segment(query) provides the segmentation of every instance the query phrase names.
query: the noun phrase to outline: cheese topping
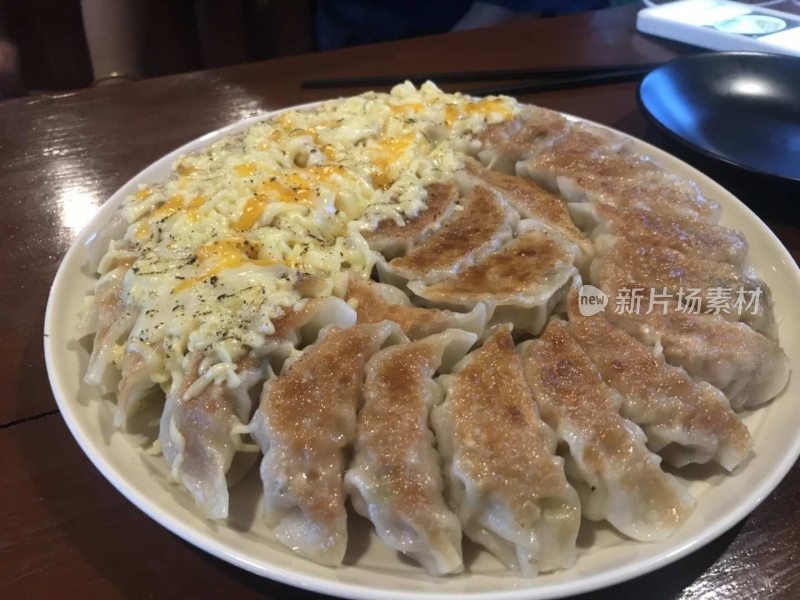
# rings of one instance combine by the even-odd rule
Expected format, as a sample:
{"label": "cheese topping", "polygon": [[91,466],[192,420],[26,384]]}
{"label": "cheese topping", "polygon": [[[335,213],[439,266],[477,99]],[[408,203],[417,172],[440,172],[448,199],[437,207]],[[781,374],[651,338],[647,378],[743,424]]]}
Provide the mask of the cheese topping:
{"label": "cheese topping", "polygon": [[[390,94],[371,93],[326,103],[310,111],[291,110],[223,139],[198,152],[179,158],[166,182],[142,188],[126,200],[121,211],[129,224],[124,241],[113,243],[102,265],[101,274],[115,264],[115,255],[133,262],[124,279],[123,300],[136,308],[139,316],[125,350],[132,344],[147,344],[162,356],[162,369],[187,352],[204,352],[211,363],[235,361],[247,351],[260,349],[274,331],[271,320],[304,302],[303,294],[327,295],[337,292],[347,269],[369,275],[375,259],[361,234],[387,217],[399,221],[413,216],[426,205],[426,185],[446,179],[463,166],[463,156],[474,138],[486,125],[513,118],[519,111],[516,101],[504,97],[479,99],[444,93],[430,82],[418,89],[408,83],[394,87]],[[298,285],[312,278],[320,285]]]}

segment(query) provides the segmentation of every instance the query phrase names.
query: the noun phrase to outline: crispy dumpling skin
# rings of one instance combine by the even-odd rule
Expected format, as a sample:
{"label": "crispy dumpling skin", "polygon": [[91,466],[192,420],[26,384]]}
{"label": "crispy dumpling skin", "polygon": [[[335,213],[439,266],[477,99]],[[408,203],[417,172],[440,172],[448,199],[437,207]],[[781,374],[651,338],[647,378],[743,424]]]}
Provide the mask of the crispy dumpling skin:
{"label": "crispy dumpling skin", "polygon": [[[743,322],[772,339],[777,339],[777,331],[770,290],[762,280],[741,272],[731,265],[684,255],[680,252],[671,248],[632,243],[620,237],[605,235],[596,240],[597,255],[590,269],[591,281],[615,300],[619,299],[620,290],[641,289],[648,295],[652,289],[661,294],[672,295],[694,289],[699,290],[703,299],[701,311],[705,313],[718,313],[730,320]],[[731,307],[740,292],[746,302],[758,295],[758,305],[746,310],[736,310]],[[716,309],[712,303],[715,294],[727,293],[729,299]],[[660,305],[655,305],[656,310],[664,311]]]}
{"label": "crispy dumpling skin", "polygon": [[357,322],[363,324],[390,320],[398,324],[405,335],[412,340],[420,339],[448,329],[459,329],[482,335],[487,323],[487,308],[481,303],[475,304],[470,312],[458,312],[433,308],[425,308],[412,305],[411,301],[404,292],[395,287],[364,279],[352,273],[349,278],[348,287],[345,298],[357,315]]}
{"label": "crispy dumpling skin", "polygon": [[692,463],[704,463],[714,459],[730,472],[749,455],[752,442],[748,429],[731,409],[729,401],[721,391],[706,383],[693,380],[683,369],[666,364],[662,356],[657,354],[624,331],[610,324],[601,312],[587,317],[580,312],[578,290],[581,284],[578,279],[570,291],[567,303],[569,319],[568,330],[598,369],[606,383],[622,394],[621,415],[642,427],[647,437],[648,447],[669,462],[679,467]]}
{"label": "crispy dumpling skin", "polygon": [[703,195],[693,182],[681,179],[669,173],[653,170],[646,170],[627,177],[599,176],[578,172],[565,173],[557,178],[557,189],[568,202],[582,202],[603,203],[621,207],[637,207],[655,211],[660,214],[694,219],[710,223],[717,223],[722,212],[718,202]]}
{"label": "crispy dumpling skin", "polygon": [[568,207],[570,215],[581,228],[588,231],[593,239],[604,234],[618,235],[633,243],[652,246],[661,246],[677,250],[688,256],[732,264],[738,268],[746,266],[748,251],[748,243],[740,232],[700,220],[674,215],[668,215],[635,206],[619,207],[610,204],[570,203]]}
{"label": "crispy dumpling skin", "polygon": [[589,263],[593,254],[593,246],[590,240],[576,227],[565,205],[561,199],[532,181],[524,178],[508,175],[485,168],[475,161],[468,159],[465,163],[465,171],[457,175],[461,187],[470,188],[479,183],[495,190],[517,211],[522,219],[537,221],[554,229],[577,247],[576,266],[581,269]]}
{"label": "crispy dumpling skin", "polygon": [[434,183],[426,187],[426,207],[415,216],[400,223],[387,219],[380,221],[373,231],[362,232],[371,249],[378,251],[385,257],[389,259],[404,255],[409,251],[413,244],[418,243],[440,227],[443,221],[449,217],[455,209],[458,199],[458,189],[452,182]]}
{"label": "crispy dumpling skin", "polygon": [[444,502],[440,459],[435,449],[433,435],[428,426],[429,410],[441,401],[442,391],[432,377],[441,368],[447,369],[467,352],[477,338],[475,334],[453,329],[412,342],[394,345],[375,354],[367,364],[363,404],[358,416],[358,429],[352,463],[345,477],[345,485],[356,511],[373,522],[377,533],[385,543],[415,559],[431,574],[438,575],[460,572],[463,568],[461,553],[461,527],[458,519]]}
{"label": "crispy dumpling skin", "polygon": [[577,247],[552,229],[531,220],[520,222],[519,235],[494,253],[452,277],[427,285],[420,281],[413,281],[408,286],[411,291],[433,305],[470,308],[482,303],[488,306],[492,313],[490,324],[511,323],[519,333],[539,334],[554,309],[564,298],[569,282],[577,272],[574,266]]}
{"label": "crispy dumpling skin", "polygon": [[562,459],[555,455],[556,437],[541,419],[524,377],[521,361],[515,350],[509,326],[499,326],[493,330],[480,348],[474,351],[456,365],[452,375],[443,376],[440,380],[445,390],[445,401],[433,411],[431,421],[436,434],[439,449],[444,459],[449,501],[461,520],[464,534],[485,547],[510,569],[518,570],[526,576],[569,567],[575,562],[575,546],[580,520],[580,508],[577,494],[566,480]]}
{"label": "crispy dumpling skin", "polygon": [[303,339],[314,340],[324,323],[348,327],[357,320],[354,311],[341,299],[329,297],[310,300],[297,309],[289,309],[280,317],[273,320],[274,332],[258,353],[246,356],[236,364],[235,373],[215,374],[213,365],[206,376],[213,375],[213,379],[204,383],[201,368],[205,368],[200,355],[190,355],[184,359],[185,367],[182,373],[175,373],[160,419],[159,441],[162,452],[172,471],[173,478],[183,485],[210,518],[221,519],[228,516],[228,482],[226,477],[236,453],[241,447],[239,429],[251,419],[254,408],[250,393],[251,388],[269,374],[271,359],[279,364],[294,352]]}
{"label": "crispy dumpling skin", "polygon": [[377,263],[379,275],[382,282],[402,286],[406,281],[417,280],[432,282],[454,275],[464,268],[482,259],[511,238],[519,217],[503,200],[499,195],[484,187],[476,186],[465,200],[463,209],[456,213],[421,243],[413,247],[407,255],[393,259],[389,262],[381,261]]}
{"label": "crispy dumpling skin", "polygon": [[694,506],[694,500],[676,479],[661,469],[660,458],[647,449],[645,435],[639,427],[619,414],[622,397],[604,382],[601,375],[577,343],[568,333],[565,323],[553,319],[539,338],[520,345],[527,379],[545,421],[568,446],[567,474],[580,495],[583,515],[592,520],[605,519],[624,534],[641,541],[656,541],[668,538],[688,517]]}
{"label": "crispy dumpling skin", "polygon": [[769,401],[781,393],[786,386],[790,372],[788,358],[777,342],[752,329],[744,323],[732,322],[718,315],[682,313],[673,302],[668,306],[665,315],[660,312],[623,314],[607,309],[605,315],[615,325],[623,329],[647,345],[660,347],[667,361],[684,369],[693,377],[704,381],[721,390],[728,398],[734,410],[752,409]]}
{"label": "crispy dumpling skin", "polygon": [[512,120],[487,126],[477,137],[479,148],[477,155],[481,162],[494,170],[513,175],[516,162],[540,153],[569,131],[571,123],[559,113],[542,107],[528,105],[523,107],[519,115]]}
{"label": "crispy dumpling skin", "polygon": [[341,564],[347,546],[347,520],[343,482],[346,449],[353,441],[356,431],[356,412],[360,400],[366,361],[384,345],[403,338],[397,326],[389,322],[341,328],[331,327],[322,331],[319,339],[286,365],[280,375],[266,382],[251,427],[252,435],[264,453],[260,471],[264,487],[264,516],[279,541],[300,555],[325,565],[336,566]]}

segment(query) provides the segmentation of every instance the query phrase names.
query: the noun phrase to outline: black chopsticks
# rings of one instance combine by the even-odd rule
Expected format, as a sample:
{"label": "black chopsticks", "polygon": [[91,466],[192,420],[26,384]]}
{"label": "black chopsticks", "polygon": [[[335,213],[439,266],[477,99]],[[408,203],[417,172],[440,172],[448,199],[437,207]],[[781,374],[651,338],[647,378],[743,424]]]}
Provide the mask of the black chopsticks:
{"label": "black chopsticks", "polygon": [[469,94],[473,96],[501,95],[515,95],[551,91],[618,83],[638,80],[649,72],[652,68],[638,69],[617,70],[594,74],[571,77],[557,78],[549,80],[504,85],[468,90]]}
{"label": "black chopsticks", "polygon": [[486,95],[496,93],[527,93],[617,82],[630,81],[640,77],[656,67],[659,63],[645,63],[641,64],[606,66],[579,66],[525,69],[503,69],[488,71],[425,73],[344,78],[312,79],[303,81],[300,86],[305,89],[315,89],[393,85],[407,80],[417,84],[430,80],[438,83],[456,83],[502,81],[525,81],[525,83],[511,84],[469,91],[475,95]]}

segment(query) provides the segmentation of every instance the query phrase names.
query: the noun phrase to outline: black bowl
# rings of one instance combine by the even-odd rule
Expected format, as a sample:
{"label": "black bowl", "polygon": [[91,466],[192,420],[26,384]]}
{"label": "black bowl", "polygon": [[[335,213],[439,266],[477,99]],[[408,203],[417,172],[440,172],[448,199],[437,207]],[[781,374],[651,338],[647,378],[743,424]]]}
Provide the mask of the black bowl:
{"label": "black bowl", "polygon": [[753,52],[718,52],[679,58],[653,70],[642,81],[638,90],[638,101],[644,113],[661,129],[699,152],[742,168],[795,181],[800,181],[800,58]]}

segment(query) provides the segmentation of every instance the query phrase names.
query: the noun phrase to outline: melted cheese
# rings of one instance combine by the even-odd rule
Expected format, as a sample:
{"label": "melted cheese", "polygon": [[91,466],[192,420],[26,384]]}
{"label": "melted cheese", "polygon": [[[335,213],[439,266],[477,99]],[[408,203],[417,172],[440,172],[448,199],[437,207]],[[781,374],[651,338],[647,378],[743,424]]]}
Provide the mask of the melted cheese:
{"label": "melted cheese", "polygon": [[116,256],[123,246],[133,265],[124,278],[124,300],[136,308],[139,318],[126,346],[155,348],[162,367],[153,369],[153,377],[166,382],[183,352],[202,351],[211,362],[231,363],[249,349],[258,349],[273,331],[272,320],[304,300],[298,283],[310,275],[324,283],[323,294],[331,294],[345,269],[369,274],[375,259],[360,232],[374,227],[380,220],[412,218],[425,204],[425,186],[448,178],[463,165],[463,150],[486,125],[515,117],[519,109],[511,98],[475,99],[457,94],[446,94],[429,82],[418,89],[408,83],[395,87],[390,94],[369,93],[324,104],[312,110],[291,110],[179,159],[165,182],[144,187],[125,201],[122,212],[130,224],[124,240],[111,246]]}

